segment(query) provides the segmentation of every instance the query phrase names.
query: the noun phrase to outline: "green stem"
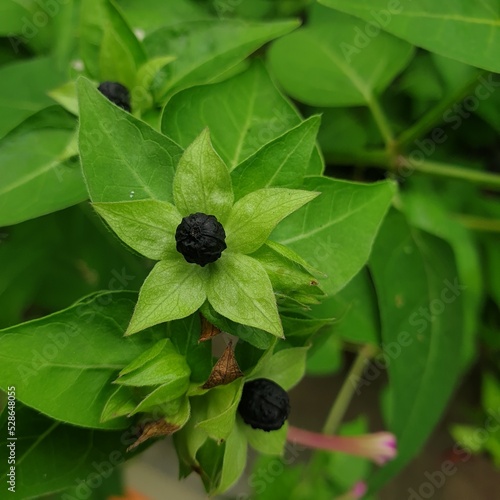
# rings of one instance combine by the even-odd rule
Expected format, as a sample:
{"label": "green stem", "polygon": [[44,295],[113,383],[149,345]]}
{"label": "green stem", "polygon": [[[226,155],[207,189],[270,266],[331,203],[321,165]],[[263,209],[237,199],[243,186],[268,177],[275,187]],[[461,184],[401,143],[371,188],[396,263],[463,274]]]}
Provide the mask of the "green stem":
{"label": "green stem", "polygon": [[413,143],[414,141],[428,133],[433,127],[445,119],[444,115],[453,105],[462,100],[470,93],[471,89],[478,85],[478,78],[488,73],[483,71],[479,75],[477,74],[460,89],[456,92],[451,94],[448,98],[441,101],[412,126],[403,132],[396,141],[400,150]]}
{"label": "green stem", "polygon": [[334,403],[331,408],[323,429],[323,434],[334,434],[338,428],[357,388],[360,379],[364,371],[367,361],[373,357],[377,351],[375,346],[369,345],[365,345],[359,352],[357,357],[354,362]]}
{"label": "green stem", "polygon": [[415,162],[412,163],[401,157],[400,160],[400,166],[407,166],[410,170],[442,177],[464,180],[486,187],[500,189],[500,175],[486,172],[469,169],[459,166],[429,161]]}
{"label": "green stem", "polygon": [[451,178],[468,181],[481,186],[496,189],[500,189],[500,175],[492,173],[469,169],[461,166],[429,161],[411,162],[401,155],[397,160],[397,167],[392,166],[390,156],[386,151],[371,151],[361,152],[351,155],[325,155],[326,162],[330,165],[342,165],[372,167],[397,172],[397,168],[407,167],[409,173],[418,172],[442,177]]}
{"label": "green stem", "polygon": [[465,227],[469,229],[477,231],[490,232],[500,232],[500,220],[496,219],[492,219],[460,214],[453,217]]}
{"label": "green stem", "polygon": [[364,151],[344,153],[325,153],[325,161],[327,165],[346,165],[359,167],[374,166],[378,166],[386,168],[389,168],[390,164],[390,155],[384,150],[373,150],[371,151]]}
{"label": "green stem", "polygon": [[371,95],[367,97],[367,104],[383,138],[388,151],[392,150],[394,143],[394,136],[388,120],[379,102],[375,96]]}

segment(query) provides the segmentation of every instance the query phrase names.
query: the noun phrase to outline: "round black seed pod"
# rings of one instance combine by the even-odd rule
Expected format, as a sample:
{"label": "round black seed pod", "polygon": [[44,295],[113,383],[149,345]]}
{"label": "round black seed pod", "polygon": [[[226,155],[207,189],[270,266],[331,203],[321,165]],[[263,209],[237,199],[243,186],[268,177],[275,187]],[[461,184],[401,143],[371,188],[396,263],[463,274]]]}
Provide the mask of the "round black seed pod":
{"label": "round black seed pod", "polygon": [[202,213],[195,213],[183,218],[176,230],[175,236],[176,242],[176,248],[184,257],[187,262],[191,263],[195,263],[203,267],[208,264],[214,262],[220,258],[222,251],[226,249],[225,239],[226,235],[223,227],[215,216]]}
{"label": "round black seed pod", "polygon": [[242,395],[238,408],[238,410],[245,423],[256,429],[261,429],[265,431],[270,431],[280,429],[289,415],[290,411],[289,397],[286,391],[276,383],[268,379],[262,378],[253,380],[244,384]]}
{"label": "round black seed pod", "polygon": [[107,81],[100,84],[98,88],[99,91],[112,102],[114,103],[129,113],[131,111],[130,100],[130,95],[128,89],[120,83]]}

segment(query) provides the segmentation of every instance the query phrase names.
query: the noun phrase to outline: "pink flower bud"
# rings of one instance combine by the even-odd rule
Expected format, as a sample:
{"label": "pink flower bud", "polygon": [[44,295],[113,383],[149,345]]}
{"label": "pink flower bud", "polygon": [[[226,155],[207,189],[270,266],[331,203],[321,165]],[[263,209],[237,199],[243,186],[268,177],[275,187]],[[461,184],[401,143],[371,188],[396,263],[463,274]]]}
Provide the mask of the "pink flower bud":
{"label": "pink flower bud", "polygon": [[396,438],[392,433],[386,432],[381,432],[357,436],[333,436],[312,432],[291,426],[289,426],[287,440],[293,443],[297,443],[310,448],[341,452],[352,455],[367,458],[372,460],[379,465],[383,465],[390,460],[394,459],[397,454],[397,445]]}

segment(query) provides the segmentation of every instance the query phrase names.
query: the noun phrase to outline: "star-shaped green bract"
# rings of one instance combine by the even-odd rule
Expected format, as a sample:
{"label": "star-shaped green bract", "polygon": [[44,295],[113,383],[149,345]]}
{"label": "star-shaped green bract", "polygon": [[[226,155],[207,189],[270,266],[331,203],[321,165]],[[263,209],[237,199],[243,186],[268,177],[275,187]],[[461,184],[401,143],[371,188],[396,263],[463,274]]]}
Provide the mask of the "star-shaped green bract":
{"label": "star-shaped green bract", "polygon": [[[146,257],[158,261],[141,288],[137,305],[126,333],[129,335],[160,323],[182,318],[195,313],[207,299],[216,312],[235,322],[264,330],[279,337],[284,335],[270,278],[260,262],[249,255],[263,245],[276,225],[284,218],[317,196],[317,192],[280,188],[263,188],[250,193],[235,202],[230,174],[227,167],[215,151],[211,143],[208,129],[205,129],[185,151],[178,165],[173,182],[173,194],[175,205],[157,199],[94,204],[95,209],[126,244]],[[224,227],[227,247],[218,260],[203,267],[186,261],[176,249],[175,232],[183,217],[197,212],[215,216]]]}

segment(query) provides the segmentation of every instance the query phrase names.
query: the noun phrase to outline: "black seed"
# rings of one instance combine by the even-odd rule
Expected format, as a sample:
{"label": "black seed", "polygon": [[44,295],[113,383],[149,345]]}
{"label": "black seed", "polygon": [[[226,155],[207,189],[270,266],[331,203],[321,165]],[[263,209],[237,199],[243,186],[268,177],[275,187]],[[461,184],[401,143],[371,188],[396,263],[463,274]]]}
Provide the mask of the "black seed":
{"label": "black seed", "polygon": [[114,103],[129,113],[131,111],[130,100],[130,95],[128,89],[120,83],[107,81],[100,84],[98,88],[99,91],[112,102]]}
{"label": "black seed", "polygon": [[203,267],[204,266],[215,261],[220,258],[222,251],[226,249],[225,239],[226,235],[223,227],[215,216],[202,213],[195,213],[183,218],[177,229],[175,235],[176,243],[176,249],[183,255],[187,262],[191,263],[195,263]]}
{"label": "black seed", "polygon": [[265,378],[261,378],[245,383],[243,389],[242,396],[238,408],[238,410],[245,423],[256,429],[261,429],[265,431],[277,430],[281,428],[288,417],[290,412],[290,407],[288,394],[284,389],[274,382]]}

